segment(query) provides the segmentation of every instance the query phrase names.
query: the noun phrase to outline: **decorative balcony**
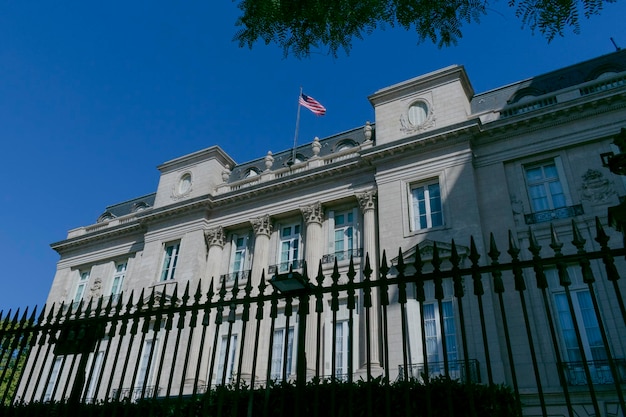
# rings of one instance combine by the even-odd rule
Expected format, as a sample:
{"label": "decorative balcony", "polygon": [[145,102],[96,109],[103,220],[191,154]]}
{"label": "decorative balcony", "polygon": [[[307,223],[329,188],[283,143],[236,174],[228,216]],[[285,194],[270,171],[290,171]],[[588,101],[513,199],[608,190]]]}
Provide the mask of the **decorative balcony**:
{"label": "decorative balcony", "polygon": [[573,217],[584,214],[583,206],[580,204],[571,206],[554,209],[527,214],[524,215],[526,225],[527,224],[533,224],[553,221],[559,219],[563,219]]}
{"label": "decorative balcony", "polygon": [[252,270],[244,270],[242,271],[234,272],[226,274],[220,275],[220,282],[233,283],[237,279],[238,284],[246,283],[250,276]]}
{"label": "decorative balcony", "polygon": [[275,265],[270,265],[268,268],[268,273],[271,274],[280,273],[284,273],[289,272],[290,268],[293,270],[297,270],[302,269],[304,261],[305,260],[300,259],[296,260],[290,261],[280,263]]}
{"label": "decorative balcony", "polygon": [[[448,375],[451,379],[466,382],[467,380],[465,360],[448,361]],[[444,362],[428,362],[428,374],[430,378],[441,376],[445,375]],[[408,367],[408,375],[410,379],[422,380],[425,372],[423,363],[413,364]],[[474,359],[469,359],[470,376],[470,382],[481,383],[479,364],[478,361]],[[404,377],[404,366],[399,364],[399,374],[397,380],[402,380]]]}
{"label": "decorative balcony", "polygon": [[340,262],[343,261],[348,261],[351,257],[358,258],[362,257],[363,249],[359,248],[360,249],[355,249],[341,252],[337,252],[330,254],[323,255],[322,260],[322,264],[332,263],[336,260]]}
{"label": "decorative balcony", "polygon": [[[596,385],[610,385],[615,383],[608,360],[602,360],[598,361],[587,361],[589,369],[592,383]],[[583,362],[564,362],[562,365],[568,385],[574,386],[587,385],[587,380]],[[618,378],[620,383],[626,382],[626,359],[614,359],[613,361],[617,369]]]}

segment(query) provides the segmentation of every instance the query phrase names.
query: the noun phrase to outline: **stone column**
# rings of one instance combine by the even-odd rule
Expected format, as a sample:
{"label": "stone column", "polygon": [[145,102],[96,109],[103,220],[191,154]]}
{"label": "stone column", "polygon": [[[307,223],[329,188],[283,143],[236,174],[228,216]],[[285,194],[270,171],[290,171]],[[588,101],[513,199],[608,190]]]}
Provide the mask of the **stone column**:
{"label": "stone column", "polygon": [[[376,231],[376,200],[377,196],[376,190],[361,193],[356,195],[363,215],[363,267],[365,264],[365,255],[369,255],[370,266],[373,270],[371,279],[376,280],[378,276],[378,251]],[[370,356],[369,360],[373,374],[381,372],[380,347],[381,340],[380,331],[380,302],[378,294],[378,289],[372,289],[372,306],[370,310],[370,329],[366,328],[365,324],[365,314],[360,314],[360,327],[366,332],[369,332],[371,344],[370,349]],[[364,353],[366,348],[365,332],[361,344]],[[363,368],[367,365],[367,357],[363,354]]]}
{"label": "stone column", "polygon": [[[326,240],[323,235],[323,225],[324,217],[322,207],[320,201],[308,206],[301,207],[301,211],[306,225],[305,260],[307,264],[308,274],[312,282],[315,283],[315,277],[324,251]],[[307,316],[306,325],[307,332],[305,342],[307,378],[314,376],[316,366],[315,362],[317,353],[317,349],[322,349],[322,357],[323,355],[323,348],[322,341],[317,341],[317,334],[316,330],[317,318],[315,310],[315,298],[311,297],[309,303],[309,315]],[[323,370],[323,364],[320,365]]]}
{"label": "stone column", "polygon": [[[223,255],[223,249],[226,241],[224,231],[222,227],[215,227],[204,232],[205,241],[208,247],[206,266],[204,277],[202,279],[202,296],[201,303],[206,302],[206,294],[209,288],[211,280],[214,279],[214,288],[219,288],[219,276],[221,272],[221,262]],[[209,356],[207,352],[209,349],[205,343],[203,357],[200,357],[200,339],[203,328],[201,322],[203,313],[201,311],[198,316],[198,323],[194,330],[188,366],[185,377],[185,388],[184,392],[187,394],[192,393],[198,367],[201,369],[198,380],[198,386],[203,386],[206,382],[208,360]],[[184,330],[186,337],[190,337],[192,331],[188,328]],[[192,289],[192,295],[194,290],[196,289]]]}
{"label": "stone column", "polygon": [[207,264],[205,276],[202,287],[204,292],[208,290],[211,279],[214,279],[214,286],[219,284],[219,278],[222,272],[223,249],[226,242],[226,235],[222,227],[220,226],[205,231],[205,240],[208,247]]}
{"label": "stone column", "polygon": [[[250,220],[255,236],[254,248],[250,278],[252,286],[252,294],[256,294],[263,270],[267,273],[267,268],[269,260],[269,245],[272,226],[269,214]],[[271,352],[271,348],[262,343],[259,344],[259,352],[254,352],[254,331],[256,324],[255,318],[256,312],[256,304],[250,305],[250,315],[247,324],[244,347],[241,353],[243,355],[240,373],[241,379],[251,384],[252,367],[254,354],[260,357],[265,357]],[[238,297],[243,296],[243,288],[244,282],[240,282],[240,292]],[[237,343],[239,345],[242,339],[239,339]],[[266,274],[266,280],[270,278]]]}

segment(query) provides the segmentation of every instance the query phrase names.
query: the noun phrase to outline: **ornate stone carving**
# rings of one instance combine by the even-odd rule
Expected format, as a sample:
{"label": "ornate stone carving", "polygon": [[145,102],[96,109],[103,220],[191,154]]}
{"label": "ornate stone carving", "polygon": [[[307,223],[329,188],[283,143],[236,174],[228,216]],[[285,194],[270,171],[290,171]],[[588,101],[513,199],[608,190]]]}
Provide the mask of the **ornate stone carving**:
{"label": "ornate stone carving", "polygon": [[272,168],[274,161],[273,155],[271,151],[268,151],[268,152],[264,159],[265,163],[266,170],[270,170]]}
{"label": "ornate stone carving", "polygon": [[100,296],[102,292],[102,278],[98,277],[97,276],[94,280],[92,285],[90,289],[90,297],[92,298],[96,298]]}
{"label": "ornate stone carving", "polygon": [[225,165],[224,169],[222,172],[222,181],[226,184],[229,180],[231,173],[230,167],[229,165]]}
{"label": "ornate stone carving", "polygon": [[226,242],[226,235],[224,231],[223,227],[220,226],[204,231],[205,240],[208,246],[218,246],[223,248]]}
{"label": "ornate stone carving", "polygon": [[317,223],[321,225],[323,223],[324,217],[321,202],[317,202],[307,206],[300,207],[300,209],[306,224],[313,223]]}
{"label": "ornate stone carving", "polygon": [[319,155],[321,149],[321,145],[320,141],[318,137],[315,137],[312,143],[312,148],[313,156],[316,157]]}
{"label": "ornate stone carving", "polygon": [[260,217],[251,219],[250,221],[252,225],[255,235],[265,235],[269,237],[272,231],[272,225],[270,221],[270,215],[265,215]]}
{"label": "ornate stone carving", "polygon": [[512,211],[514,216],[514,220],[517,226],[523,225],[525,223],[523,218],[524,212],[524,205],[522,201],[518,199],[516,195],[510,194],[510,200]]}
{"label": "ornate stone carving", "polygon": [[601,172],[596,170],[588,169],[586,173],[582,176],[583,182],[581,188],[581,199],[589,201],[593,203],[598,203],[606,201],[608,198],[616,193],[611,182],[603,176]]}
{"label": "ornate stone carving", "polygon": [[372,127],[369,121],[367,121],[365,127],[364,126],[364,131],[365,141],[370,141],[372,136]]}
{"label": "ornate stone carving", "polygon": [[365,212],[371,210],[375,210],[377,194],[376,190],[373,190],[362,193],[357,194],[356,196],[359,202],[360,207],[362,212]]}

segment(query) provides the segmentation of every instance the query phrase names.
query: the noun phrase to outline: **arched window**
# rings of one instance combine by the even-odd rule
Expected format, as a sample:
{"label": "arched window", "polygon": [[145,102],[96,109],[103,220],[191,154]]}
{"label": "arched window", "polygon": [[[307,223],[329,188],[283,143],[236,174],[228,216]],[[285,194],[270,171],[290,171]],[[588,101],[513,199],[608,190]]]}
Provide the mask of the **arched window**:
{"label": "arched window", "polygon": [[412,126],[418,126],[424,123],[428,116],[428,105],[423,101],[417,101],[410,105],[408,113],[408,117],[409,121]]}

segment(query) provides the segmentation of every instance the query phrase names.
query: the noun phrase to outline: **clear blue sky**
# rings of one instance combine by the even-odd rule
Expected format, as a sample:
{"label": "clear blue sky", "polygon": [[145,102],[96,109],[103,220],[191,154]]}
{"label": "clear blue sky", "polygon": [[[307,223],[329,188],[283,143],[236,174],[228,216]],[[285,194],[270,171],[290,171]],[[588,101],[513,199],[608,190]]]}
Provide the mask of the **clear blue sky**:
{"label": "clear blue sky", "polygon": [[232,42],[238,10],[230,0],[167,2],[162,0],[83,2],[5,1],[0,4],[0,138],[3,145],[0,174],[5,184],[0,195],[0,251],[3,260],[0,310],[44,303],[59,257],[48,244],[64,239],[69,229],[94,223],[106,206],[156,191],[159,176],[155,166],[170,159],[214,145],[219,145],[238,162],[245,162],[292,146],[299,87],[323,103],[329,111],[325,117],[317,118],[307,111],[301,119],[300,144],[362,125],[374,115],[366,96],[383,87],[453,64],[464,64],[477,93],[614,51],[610,37],[626,48],[626,1],[607,5],[603,14],[583,22],[581,35],[569,33],[551,43],[522,27],[503,0],[494,4],[490,15],[477,24],[468,25],[458,46],[441,50],[430,44],[418,45],[414,33],[392,28],[355,42],[350,55],[334,58],[321,50],[306,59],[285,58],[278,46],[259,44],[252,50],[242,49]]}

